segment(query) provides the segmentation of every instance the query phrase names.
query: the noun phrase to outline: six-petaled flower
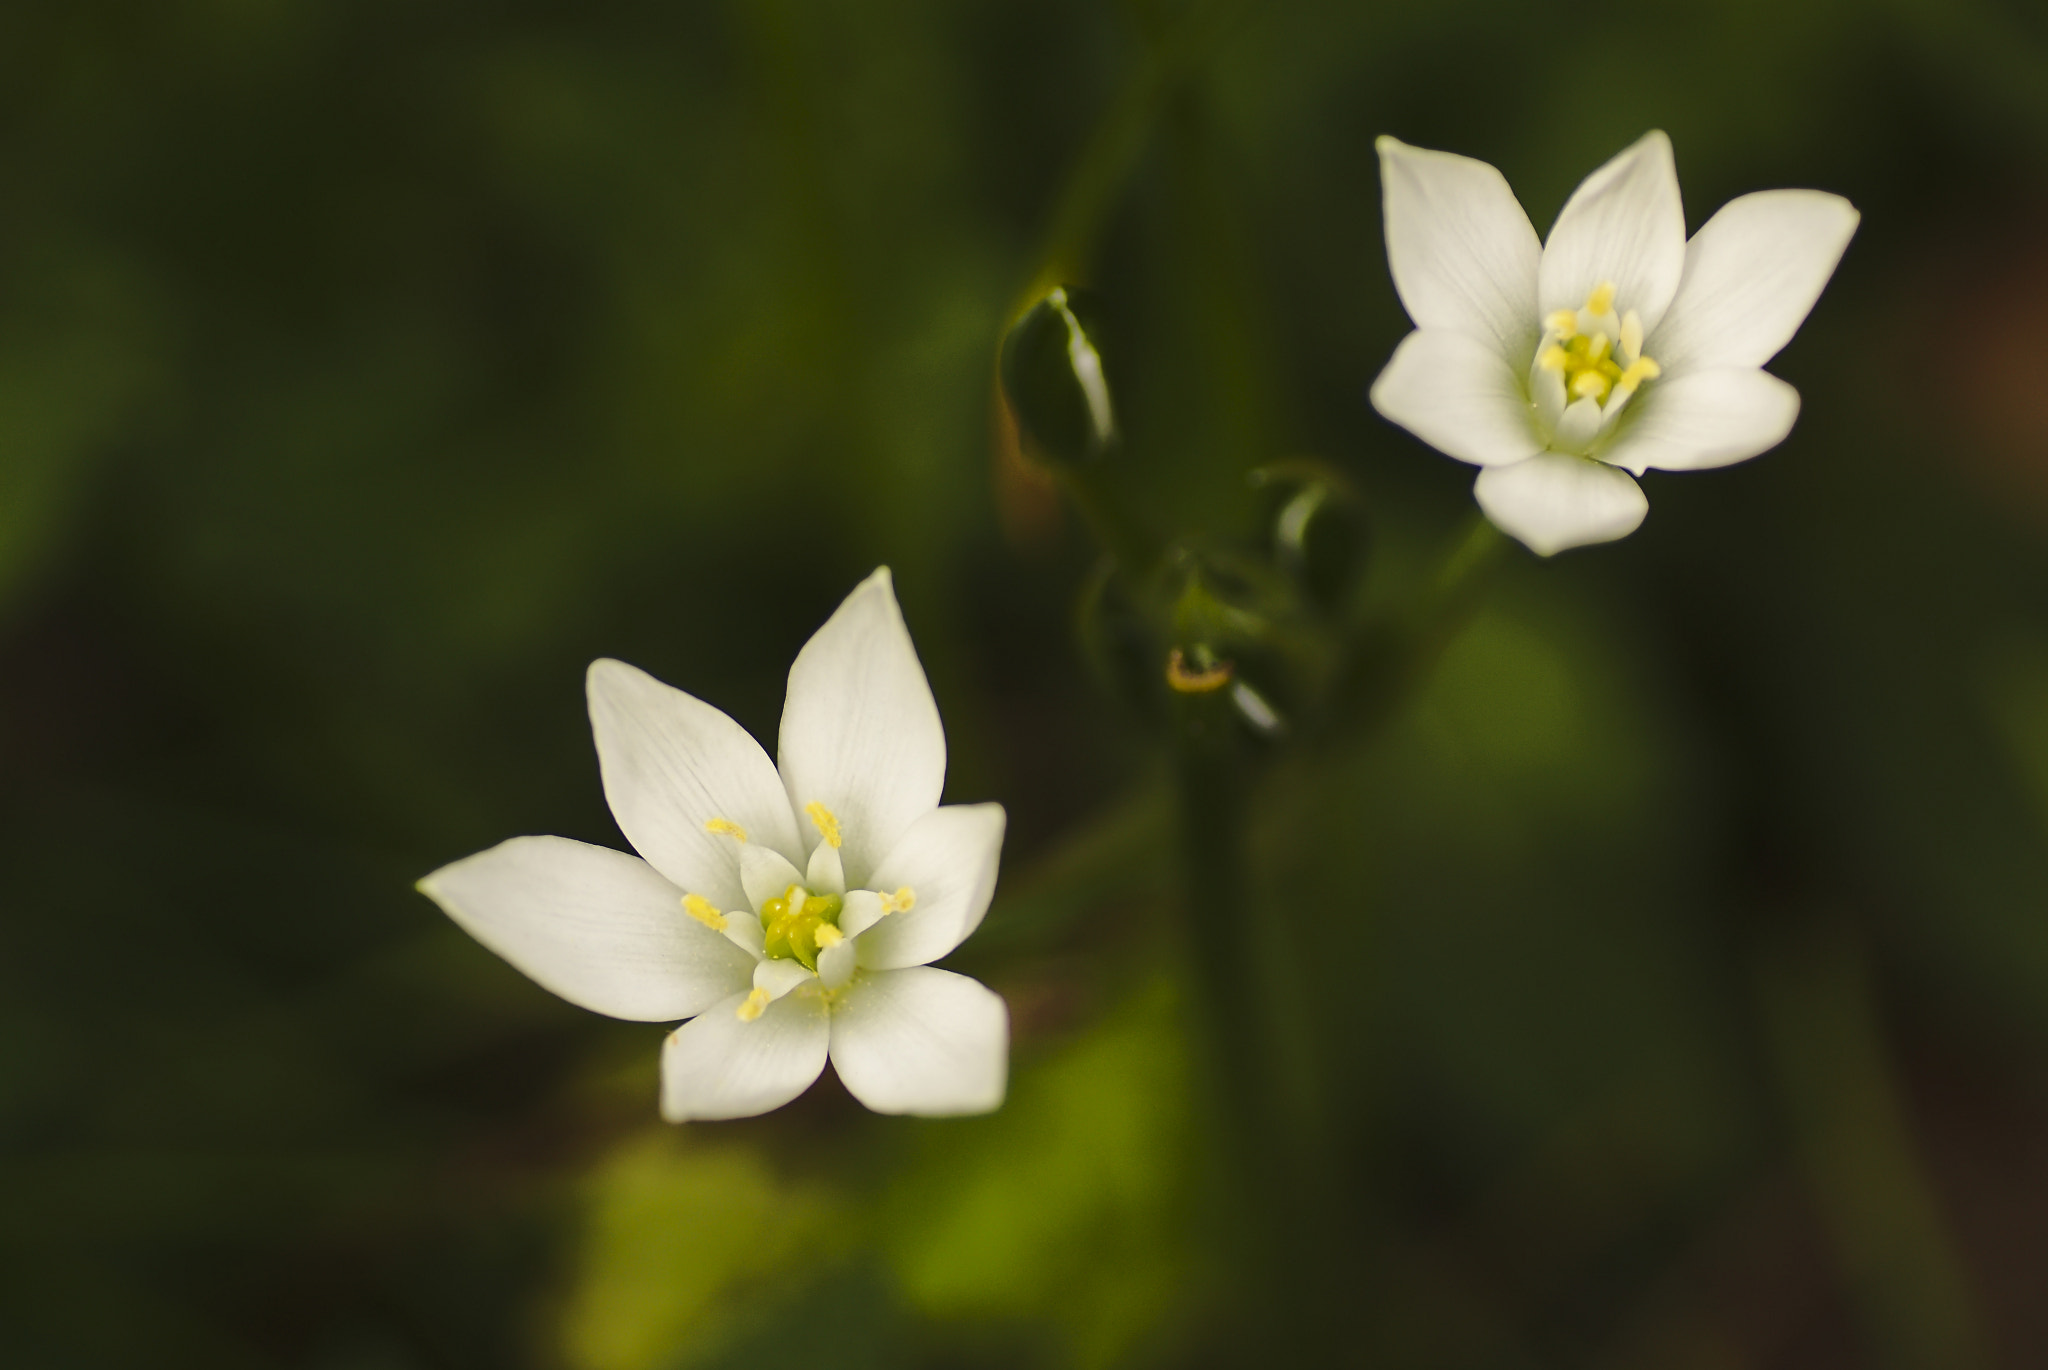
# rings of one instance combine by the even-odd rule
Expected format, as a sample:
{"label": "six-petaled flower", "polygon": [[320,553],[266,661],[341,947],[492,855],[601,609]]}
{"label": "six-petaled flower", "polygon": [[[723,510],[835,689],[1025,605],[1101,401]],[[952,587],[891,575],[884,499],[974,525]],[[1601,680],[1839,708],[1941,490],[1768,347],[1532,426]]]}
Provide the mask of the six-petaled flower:
{"label": "six-petaled flower", "polygon": [[1542,555],[1626,536],[1642,522],[1648,504],[1632,473],[1721,467],[1757,455],[1786,438],[1799,409],[1797,391],[1760,368],[1788,342],[1824,288],[1858,223],[1857,211],[1839,196],[1811,190],[1768,190],[1731,200],[1688,243],[1669,139],[1654,130],[1587,178],[1572,196],[1543,244],[1499,171],[1477,160],[1380,139],[1386,243],[1394,284],[1416,329],[1402,341],[1370,392],[1379,413],[1445,453],[1481,468],[1474,495],[1491,521]]}
{"label": "six-petaled flower", "polygon": [[876,1112],[936,1115],[987,1112],[1000,1104],[1006,1087],[1008,1019],[1002,999],[974,980],[927,964],[953,950],[982,920],[993,891],[1005,819],[999,804],[939,806],[947,753],[937,710],[883,567],[859,586],[803,648],[790,671],[776,764],[739,725],[720,711],[621,662],[600,659],[588,671],[588,699],[607,802],[639,857],[558,837],[520,837],[434,872],[419,884],[458,924],[543,986],[588,1010],[640,1022],[689,1019],[669,1036],[662,1059],[662,1113],[673,1121],[743,1117],[774,1109],[804,1092],[830,1059],[849,1092]]}

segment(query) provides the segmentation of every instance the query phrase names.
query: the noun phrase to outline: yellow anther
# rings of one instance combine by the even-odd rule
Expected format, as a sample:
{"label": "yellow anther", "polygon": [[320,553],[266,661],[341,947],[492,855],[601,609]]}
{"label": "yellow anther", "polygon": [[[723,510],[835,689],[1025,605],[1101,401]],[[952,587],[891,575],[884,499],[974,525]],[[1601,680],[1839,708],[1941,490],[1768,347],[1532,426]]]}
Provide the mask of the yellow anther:
{"label": "yellow anther", "polygon": [[1166,665],[1165,677],[1169,687],[1179,694],[1204,694],[1220,689],[1231,680],[1235,668],[1229,661],[1219,661],[1205,668],[1190,669],[1181,648],[1171,648]]}
{"label": "yellow anther", "polygon": [[1657,378],[1661,373],[1661,367],[1652,358],[1640,357],[1617,378],[1614,384],[1615,391],[1620,394],[1631,394],[1643,381]]}
{"label": "yellow anther", "polygon": [[815,930],[814,939],[818,947],[822,949],[837,945],[845,940],[843,933],[836,926],[829,924],[822,924]]}
{"label": "yellow anther", "polygon": [[820,802],[814,800],[805,806],[805,813],[817,827],[827,845],[836,849],[842,845],[842,837],[840,823],[836,816]]}
{"label": "yellow anther", "polygon": [[1605,359],[1611,350],[1612,342],[1605,333],[1595,333],[1589,342],[1586,354],[1589,361],[1597,363]]}
{"label": "yellow anther", "polygon": [[1595,370],[1588,369],[1579,372],[1572,380],[1570,388],[1572,394],[1576,399],[1601,398],[1608,387],[1608,380]]}
{"label": "yellow anther", "polygon": [[914,907],[917,899],[914,892],[909,886],[897,888],[895,893],[881,892],[882,911],[885,915],[893,912],[906,911]]}
{"label": "yellow anther", "polygon": [[1544,323],[1547,330],[1557,335],[1562,339],[1569,340],[1577,334],[1577,312],[1570,309],[1559,309],[1545,317]]}
{"label": "yellow anther", "polygon": [[714,817],[705,824],[706,830],[714,835],[729,836],[745,844],[749,839],[746,830],[738,824],[722,817]]}
{"label": "yellow anther", "polygon": [[736,1011],[736,1017],[743,1022],[751,1022],[759,1019],[772,1000],[766,988],[754,987]]}
{"label": "yellow anther", "polygon": [[1539,355],[1538,364],[1541,369],[1548,371],[1564,371],[1571,356],[1563,347],[1552,344]]}
{"label": "yellow anther", "polygon": [[694,893],[688,893],[683,896],[682,903],[685,910],[690,916],[714,931],[722,932],[726,929],[727,921],[724,915],[705,898]]}
{"label": "yellow anther", "polygon": [[1613,305],[1616,293],[1616,285],[1611,282],[1602,282],[1594,288],[1588,297],[1585,308],[1587,312],[1597,316],[1609,312]]}

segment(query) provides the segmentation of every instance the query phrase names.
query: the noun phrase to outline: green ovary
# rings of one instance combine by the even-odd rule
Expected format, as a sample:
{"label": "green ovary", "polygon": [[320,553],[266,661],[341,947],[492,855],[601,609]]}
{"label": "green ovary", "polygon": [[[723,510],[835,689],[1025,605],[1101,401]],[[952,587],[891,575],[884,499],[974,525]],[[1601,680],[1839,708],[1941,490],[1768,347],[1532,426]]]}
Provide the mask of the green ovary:
{"label": "green ovary", "polygon": [[[794,959],[815,973],[819,949],[839,940],[837,928],[844,902],[840,896],[811,894],[800,886],[792,885],[781,896],[767,900],[760,910],[765,956],[775,959]],[[820,938],[820,930],[828,927],[833,930]]]}

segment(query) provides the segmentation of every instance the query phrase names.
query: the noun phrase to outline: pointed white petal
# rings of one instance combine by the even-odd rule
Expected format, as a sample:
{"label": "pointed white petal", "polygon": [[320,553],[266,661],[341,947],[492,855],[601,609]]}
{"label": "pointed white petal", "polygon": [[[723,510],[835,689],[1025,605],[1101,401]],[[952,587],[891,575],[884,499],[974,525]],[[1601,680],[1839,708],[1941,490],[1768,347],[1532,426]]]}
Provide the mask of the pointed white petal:
{"label": "pointed white petal", "polygon": [[818,979],[824,989],[838,990],[850,981],[857,967],[857,948],[853,938],[849,937],[840,943],[821,949],[818,956]]}
{"label": "pointed white petal", "polygon": [[706,823],[720,817],[743,828],[752,842],[792,852],[800,852],[794,820],[775,768],[757,742],[724,713],[624,663],[604,658],[591,664],[587,676],[587,696],[606,797],[617,823],[637,851],[674,883],[727,909],[740,903],[736,840],[707,831]]}
{"label": "pointed white petal", "polygon": [[846,888],[842,862],[838,848],[821,841],[811,854],[805,877],[805,884],[812,892],[822,894],[843,894]]}
{"label": "pointed white petal", "polygon": [[943,787],[946,755],[943,731],[931,692],[895,598],[886,566],[861,583],[802,649],[791,669],[780,733],[779,763],[790,801],[799,813],[813,802],[821,803],[839,819],[843,840],[840,854],[848,884],[862,886],[877,861],[914,821],[936,807]]}
{"label": "pointed white petal", "polygon": [[1377,142],[1381,168],[1386,244],[1394,284],[1409,315],[1419,329],[1451,329],[1493,342],[1498,355],[1525,364],[1535,343],[1539,325],[1535,283],[1542,249],[1531,223],[1503,176],[1489,164],[1454,154],[1412,147],[1384,135]]}
{"label": "pointed white petal", "polygon": [[1652,131],[1592,174],[1577,189],[1560,214],[1543,251],[1538,278],[1541,311],[1584,307],[1591,292],[1605,281],[1616,285],[1615,307],[1638,312],[1645,332],[1654,332],[1677,290],[1685,263],[1685,224],[1670,142],[1662,131]]}
{"label": "pointed white petal", "polygon": [[748,1117],[772,1110],[800,1095],[822,1072],[830,1042],[829,1019],[821,997],[810,994],[790,995],[775,1001],[754,1021],[741,1021],[737,1011],[747,996],[741,993],[720,1001],[667,1037],[662,1058],[662,1114],[670,1122]]}
{"label": "pointed white petal", "polygon": [[726,913],[726,925],[722,933],[727,939],[747,953],[755,962],[764,957],[765,935],[757,915],[747,908],[738,908]]}
{"label": "pointed white petal", "polygon": [[1576,400],[1567,406],[1561,414],[1553,434],[1551,445],[1556,451],[1583,456],[1598,435],[1604,418],[1604,413],[1598,402],[1589,397]]}
{"label": "pointed white petal", "polygon": [[1780,443],[1790,432],[1801,406],[1797,390],[1782,380],[1752,367],[1693,371],[1654,383],[1635,398],[1633,420],[1600,456],[1602,460],[1639,474],[1645,469],[1698,470],[1729,465],[1752,457]]}
{"label": "pointed white petal", "polygon": [[1639,526],[1647,511],[1647,501],[1634,481],[1624,472],[1596,460],[1546,452],[1517,466],[1483,470],[1475,484],[1475,496],[1490,521],[1540,555],[1549,556],[1568,548],[1622,538]]}
{"label": "pointed white petal", "polygon": [[753,987],[766,990],[772,1000],[777,1000],[799,986],[815,978],[811,972],[794,959],[764,959],[755,966],[752,979]]}
{"label": "pointed white petal", "polygon": [[831,1060],[850,1093],[870,1109],[881,1113],[941,1116],[989,1112],[1001,1105],[1007,1078],[1008,1018],[1003,999],[973,979],[926,966],[893,971],[865,972],[845,992],[831,1017]]}
{"label": "pointed white petal", "polygon": [[908,887],[916,899],[912,908],[887,915],[859,936],[859,961],[863,967],[886,969],[922,965],[948,954],[979,926],[993,894],[1006,818],[1000,804],[951,805],[934,811],[915,823],[877,869],[873,884],[887,893]]}
{"label": "pointed white petal", "polygon": [[1481,466],[1509,464],[1525,459],[1543,446],[1533,430],[1531,408],[1507,360],[1487,342],[1467,334],[1426,327],[1404,337],[1369,393],[1373,406],[1383,416],[1452,458]]}
{"label": "pointed white petal", "polygon": [[780,897],[793,885],[802,885],[803,879],[795,866],[774,851],[751,843],[741,850],[741,879],[747,901],[756,914],[768,900]]}
{"label": "pointed white petal", "polygon": [[476,939],[544,987],[577,1005],[612,1017],[640,1021],[672,1020],[693,1015],[747,983],[753,958],[682,911],[681,892],[645,861],[627,854],[558,837],[519,837],[431,873],[417,886]]}
{"label": "pointed white petal", "polygon": [[884,913],[881,897],[873,891],[856,890],[846,893],[839,922],[842,933],[849,938],[857,937],[882,919]]}
{"label": "pointed white petal", "polygon": [[1860,214],[1842,197],[1814,190],[1778,190],[1747,194],[1728,203],[1703,226],[1688,245],[1684,275],[1677,294],[1648,350],[1668,374],[1714,367],[1760,367],[1785,346],[1817,301],[1857,228]]}

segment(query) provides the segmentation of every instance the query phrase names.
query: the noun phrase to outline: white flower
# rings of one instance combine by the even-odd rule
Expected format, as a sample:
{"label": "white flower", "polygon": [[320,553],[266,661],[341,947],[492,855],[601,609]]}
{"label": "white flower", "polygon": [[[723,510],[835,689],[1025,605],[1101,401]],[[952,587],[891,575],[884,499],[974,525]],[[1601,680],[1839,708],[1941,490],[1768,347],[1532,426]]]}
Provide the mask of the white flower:
{"label": "white flower", "polygon": [[1573,194],[1543,245],[1501,173],[1484,162],[1379,138],[1387,248],[1395,287],[1417,329],[1403,340],[1370,392],[1378,412],[1453,458],[1481,467],[1474,494],[1490,520],[1541,555],[1626,536],[1642,522],[1648,502],[1629,472],[1708,469],[1746,460],[1785,439],[1799,410],[1796,390],[1759,369],[1789,341],[1828,281],[1858,223],[1858,212],[1842,197],[1813,190],[1766,190],[1729,201],[1688,243],[1669,139],[1654,130],[1586,179]]}
{"label": "white flower", "polygon": [[744,729],[720,711],[617,660],[592,663],[587,695],[606,797],[622,832],[645,859],[557,837],[518,837],[426,876],[419,887],[477,939],[556,995],[604,1015],[639,1021],[690,1019],[668,1037],[662,1061],[662,1112],[671,1121],[754,1116],[803,1093],[830,1059],[849,1092],[875,1112],[938,1115],[989,1112],[1003,1101],[1009,1026],[1004,1001],[977,981],[927,965],[951,951],[979,925],[992,895],[1006,816],[998,804],[938,807],[947,757],[940,718],[893,593],[887,567],[859,585],[801,651],[790,669],[777,766]]}

